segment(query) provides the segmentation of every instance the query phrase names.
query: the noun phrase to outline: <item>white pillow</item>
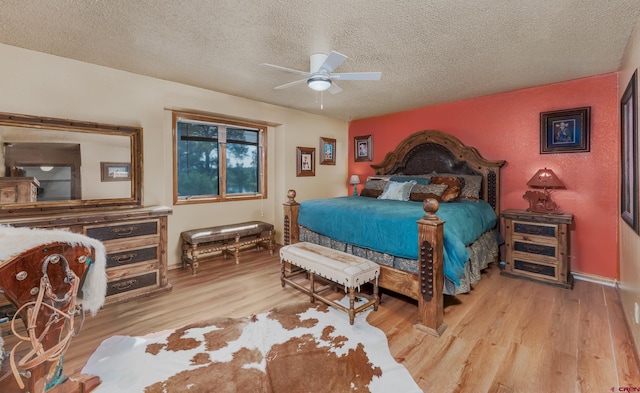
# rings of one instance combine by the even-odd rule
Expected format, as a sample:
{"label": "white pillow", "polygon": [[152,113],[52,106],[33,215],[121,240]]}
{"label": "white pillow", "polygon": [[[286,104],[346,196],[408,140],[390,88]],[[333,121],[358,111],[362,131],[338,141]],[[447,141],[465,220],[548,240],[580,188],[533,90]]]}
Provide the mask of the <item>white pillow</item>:
{"label": "white pillow", "polygon": [[406,182],[402,182],[388,181],[382,194],[377,198],[380,199],[397,200],[404,201],[408,201],[410,195],[411,189],[418,183],[414,180]]}

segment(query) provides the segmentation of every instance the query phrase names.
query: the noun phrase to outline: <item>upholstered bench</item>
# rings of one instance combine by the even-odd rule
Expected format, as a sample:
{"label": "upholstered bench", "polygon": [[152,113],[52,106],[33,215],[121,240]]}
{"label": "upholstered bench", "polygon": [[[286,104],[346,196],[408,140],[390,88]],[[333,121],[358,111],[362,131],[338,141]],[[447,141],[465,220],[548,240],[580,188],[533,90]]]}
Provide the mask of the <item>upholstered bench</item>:
{"label": "upholstered bench", "polygon": [[182,245],[182,264],[183,268],[190,264],[192,270],[192,274],[196,275],[199,262],[199,257],[204,254],[210,254],[216,252],[222,252],[223,256],[233,255],[235,258],[235,263],[239,265],[239,253],[241,248],[248,245],[254,245],[258,248],[264,245],[269,250],[271,255],[273,255],[274,247],[274,238],[273,234],[274,226],[271,224],[259,221],[250,221],[241,223],[204,228],[186,231],[181,233]]}
{"label": "upholstered bench", "polygon": [[[378,279],[380,272],[379,265],[366,259],[318,245],[306,242],[283,246],[280,250],[281,266],[281,284],[284,289],[286,283],[310,296],[311,303],[318,300],[328,305],[336,307],[348,313],[350,324],[354,323],[355,314],[373,305],[375,311],[379,305],[378,289]],[[319,276],[333,283],[343,286],[349,293],[349,308],[339,303],[329,299],[317,292],[314,283],[314,276]],[[360,289],[360,284],[373,283],[373,298],[355,309],[355,291]],[[310,284],[308,289],[292,279],[302,273],[308,273]],[[302,269],[301,271],[287,275],[285,266],[287,262]]]}

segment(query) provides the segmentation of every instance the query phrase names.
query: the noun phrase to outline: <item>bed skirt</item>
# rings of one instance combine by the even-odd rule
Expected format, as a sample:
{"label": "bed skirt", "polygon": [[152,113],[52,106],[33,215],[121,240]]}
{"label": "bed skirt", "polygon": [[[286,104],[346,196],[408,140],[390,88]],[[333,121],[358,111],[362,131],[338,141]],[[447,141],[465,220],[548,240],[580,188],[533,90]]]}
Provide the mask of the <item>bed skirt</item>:
{"label": "bed skirt", "polygon": [[[503,241],[497,230],[490,230],[481,235],[476,241],[467,247],[470,257],[465,266],[465,270],[458,287],[445,276],[443,294],[454,295],[470,292],[472,285],[476,284],[481,278],[481,271],[488,267],[489,263],[494,262],[499,252],[499,244]],[[417,260],[402,258],[349,244],[335,240],[300,226],[299,237],[300,242],[310,242],[368,259],[379,264],[388,266],[417,275]]]}

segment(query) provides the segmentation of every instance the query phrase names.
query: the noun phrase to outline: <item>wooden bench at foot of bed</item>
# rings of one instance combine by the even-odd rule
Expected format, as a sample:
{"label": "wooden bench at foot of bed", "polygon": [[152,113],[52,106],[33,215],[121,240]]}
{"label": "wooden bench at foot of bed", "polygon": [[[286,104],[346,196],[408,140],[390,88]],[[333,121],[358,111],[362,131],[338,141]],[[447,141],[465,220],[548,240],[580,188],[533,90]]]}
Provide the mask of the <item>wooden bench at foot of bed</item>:
{"label": "wooden bench at foot of bed", "polygon": [[259,221],[252,221],[235,224],[217,226],[186,231],[181,233],[182,245],[182,264],[183,268],[190,264],[192,270],[192,274],[196,275],[199,262],[199,257],[204,254],[210,254],[216,252],[222,252],[225,257],[229,254],[233,255],[235,259],[235,263],[239,265],[239,253],[242,248],[249,245],[254,245],[259,248],[264,245],[273,256],[274,246],[274,238],[273,234],[274,226],[271,224]]}
{"label": "wooden bench at foot of bed", "polygon": [[[435,199],[426,199],[422,205],[426,213],[424,217],[417,221],[419,241],[419,263],[418,274],[414,274],[380,264],[379,287],[393,291],[409,297],[418,301],[418,316],[415,327],[438,337],[447,329],[443,314],[444,305],[443,290],[444,283],[443,266],[443,242],[444,222],[435,215],[439,205]],[[289,190],[287,195],[288,199],[284,204],[284,245],[294,244],[299,241],[299,232],[298,221],[299,203],[295,201],[296,190]]]}
{"label": "wooden bench at foot of bed", "polygon": [[[280,249],[281,267],[281,284],[284,289],[285,282],[309,296],[312,303],[316,300],[337,308],[348,313],[351,326],[353,325],[356,313],[363,311],[371,306],[377,311],[379,302],[378,291],[378,280],[380,269],[378,264],[363,258],[308,242],[303,242],[284,246]],[[349,294],[349,308],[324,296],[316,290],[314,276],[321,277],[335,284],[341,285]],[[360,290],[360,286],[369,283],[373,285],[373,298],[356,307],[356,290]],[[292,278],[303,273],[309,274],[309,288],[295,282]],[[287,262],[304,270],[288,275],[284,266]]]}

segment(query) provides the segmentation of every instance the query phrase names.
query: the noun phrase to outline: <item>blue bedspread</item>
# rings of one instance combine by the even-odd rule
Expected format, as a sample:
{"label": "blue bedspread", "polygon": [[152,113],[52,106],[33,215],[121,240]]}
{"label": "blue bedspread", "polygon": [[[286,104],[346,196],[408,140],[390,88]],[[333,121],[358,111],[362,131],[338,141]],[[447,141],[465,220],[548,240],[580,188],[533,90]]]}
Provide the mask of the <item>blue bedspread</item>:
{"label": "blue bedspread", "polygon": [[[309,200],[301,203],[298,223],[310,230],[343,242],[408,259],[418,259],[418,230],[416,221],[425,215],[421,202],[383,200],[367,197],[352,196],[324,199]],[[464,266],[469,257],[466,247],[486,231],[494,227],[497,220],[494,210],[484,201],[463,201],[454,203],[441,203],[437,213],[438,217],[446,222],[444,226],[444,275],[458,286],[464,271]]]}

